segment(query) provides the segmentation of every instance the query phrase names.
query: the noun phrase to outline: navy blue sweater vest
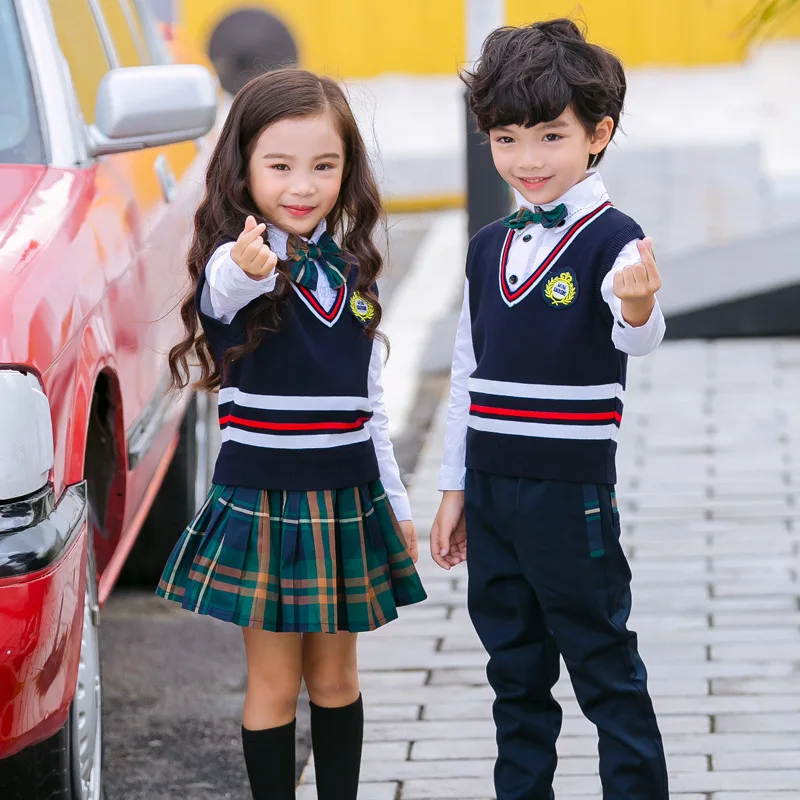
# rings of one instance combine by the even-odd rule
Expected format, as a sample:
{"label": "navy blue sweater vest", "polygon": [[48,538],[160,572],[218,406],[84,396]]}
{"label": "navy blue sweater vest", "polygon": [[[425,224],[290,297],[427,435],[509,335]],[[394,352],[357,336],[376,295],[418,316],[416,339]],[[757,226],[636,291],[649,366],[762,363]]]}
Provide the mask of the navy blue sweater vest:
{"label": "navy blue sweater vest", "polygon": [[480,230],[470,243],[467,260],[472,336],[477,367],[469,382],[471,404],[467,440],[467,468],[514,477],[608,484],[616,483],[616,439],[622,415],[627,359],[612,343],[613,317],[599,290],[624,245],[644,234],[636,223],[607,203],[576,221],[538,269],[520,285],[508,284],[504,268],[514,233],[498,221]]}
{"label": "navy blue sweater vest", "polygon": [[[255,489],[298,490],[323,490],[356,486],[379,478],[379,467],[367,424],[372,415],[368,394],[368,375],[373,343],[349,306],[358,273],[353,267],[330,312],[323,310],[311,292],[293,284],[285,315],[277,332],[266,332],[257,350],[233,362],[225,375],[219,394],[219,415],[223,441],[213,477],[215,483]],[[254,304],[240,310],[229,326],[202,313],[200,300],[206,283],[203,275],[196,290],[196,307],[215,359],[220,365],[227,349],[246,342],[246,325]]]}

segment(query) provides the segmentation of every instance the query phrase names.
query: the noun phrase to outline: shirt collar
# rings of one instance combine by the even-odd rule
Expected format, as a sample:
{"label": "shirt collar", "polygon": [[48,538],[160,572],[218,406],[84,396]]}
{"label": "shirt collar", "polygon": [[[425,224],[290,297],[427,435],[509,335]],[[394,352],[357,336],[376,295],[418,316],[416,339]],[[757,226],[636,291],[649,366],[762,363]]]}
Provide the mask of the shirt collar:
{"label": "shirt collar", "polygon": [[[550,210],[562,202],[566,205],[569,219],[576,211],[584,211],[609,198],[601,174],[596,171],[588,171],[584,179],[573,186],[559,198],[550,203],[542,204],[541,209]],[[531,202],[525,199],[515,188],[514,193],[517,209],[524,207],[533,210]]]}
{"label": "shirt collar", "polygon": [[[270,248],[278,257],[282,262],[288,258],[287,249],[289,234],[281,229],[273,225],[268,223],[266,233]],[[301,237],[303,240],[317,243],[319,238],[327,229],[327,220],[323,218],[318,225],[310,237]]]}

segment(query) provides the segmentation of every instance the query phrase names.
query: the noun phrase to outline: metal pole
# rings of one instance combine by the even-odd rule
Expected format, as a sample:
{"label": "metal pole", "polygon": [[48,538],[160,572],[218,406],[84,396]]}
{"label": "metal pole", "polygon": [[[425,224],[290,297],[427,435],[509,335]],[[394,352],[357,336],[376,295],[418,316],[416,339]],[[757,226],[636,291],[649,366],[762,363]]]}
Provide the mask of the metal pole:
{"label": "metal pole", "polygon": [[[467,91],[465,93],[467,201],[468,231],[470,238],[482,227],[499,218],[508,215],[510,208],[510,190],[494,168],[486,137],[477,130],[469,108]],[[482,44],[491,31],[505,24],[505,0],[466,0],[466,34],[467,58],[470,65],[478,58]]]}

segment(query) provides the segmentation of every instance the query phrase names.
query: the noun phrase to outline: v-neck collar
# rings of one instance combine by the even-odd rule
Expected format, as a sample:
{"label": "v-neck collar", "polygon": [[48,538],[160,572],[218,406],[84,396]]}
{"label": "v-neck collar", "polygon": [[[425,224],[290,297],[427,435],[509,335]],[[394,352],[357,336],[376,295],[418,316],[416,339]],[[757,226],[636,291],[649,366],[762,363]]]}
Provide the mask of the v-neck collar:
{"label": "v-neck collar", "polygon": [[347,285],[346,283],[336,289],[336,298],[334,303],[330,310],[325,310],[312,291],[292,281],[291,283],[292,287],[299,297],[317,319],[329,327],[333,327],[339,319],[345,304],[345,299],[347,292]]}
{"label": "v-neck collar", "polygon": [[511,307],[522,301],[542,280],[554,264],[558,261],[570,244],[577,236],[583,230],[599,216],[613,205],[609,201],[605,201],[588,213],[575,220],[535,271],[518,287],[512,289],[506,277],[506,267],[511,246],[516,232],[512,228],[507,232],[502,246],[499,267],[499,277],[500,291],[505,304]]}
{"label": "v-neck collar", "polygon": [[[336,297],[332,306],[328,311],[324,308],[312,291],[291,281],[292,287],[302,301],[315,317],[328,327],[333,327],[341,315],[347,291],[346,283],[335,290]],[[283,230],[271,224],[267,224],[267,237],[270,247],[280,260],[288,259],[287,249],[289,234]],[[327,221],[322,219],[310,237],[301,237],[302,239],[316,243],[321,235],[327,230]],[[315,261],[315,268],[320,269]]]}

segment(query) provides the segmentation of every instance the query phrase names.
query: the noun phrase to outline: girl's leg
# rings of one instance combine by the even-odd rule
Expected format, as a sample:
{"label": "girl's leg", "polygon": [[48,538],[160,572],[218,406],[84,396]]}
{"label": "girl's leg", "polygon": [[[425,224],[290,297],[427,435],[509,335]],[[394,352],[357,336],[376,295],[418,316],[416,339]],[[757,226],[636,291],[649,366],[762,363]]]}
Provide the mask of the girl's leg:
{"label": "girl's leg", "polygon": [[243,718],[242,737],[244,754],[253,800],[293,800],[295,792],[295,722],[297,699],[300,691],[302,671],[302,642],[299,634],[273,632],[244,628],[243,632],[247,657],[248,676]]}
{"label": "girl's leg", "polygon": [[357,667],[356,634],[345,633],[333,634],[318,634],[306,634],[303,638],[303,674],[311,702],[311,727],[318,796],[319,800],[356,800],[359,780],[363,734],[363,707],[359,687]]}

